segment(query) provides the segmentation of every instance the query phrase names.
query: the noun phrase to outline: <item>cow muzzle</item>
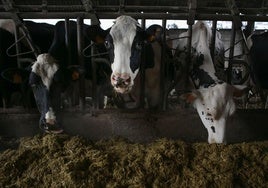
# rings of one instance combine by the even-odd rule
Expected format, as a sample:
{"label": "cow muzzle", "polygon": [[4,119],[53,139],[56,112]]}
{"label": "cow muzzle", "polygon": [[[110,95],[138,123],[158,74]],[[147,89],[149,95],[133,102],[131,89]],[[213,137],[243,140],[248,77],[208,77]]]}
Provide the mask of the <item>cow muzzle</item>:
{"label": "cow muzzle", "polygon": [[114,88],[116,92],[121,93],[123,94],[128,93],[130,92],[132,87],[131,78],[129,75],[123,75],[125,74],[119,75],[112,74],[111,77],[111,83]]}

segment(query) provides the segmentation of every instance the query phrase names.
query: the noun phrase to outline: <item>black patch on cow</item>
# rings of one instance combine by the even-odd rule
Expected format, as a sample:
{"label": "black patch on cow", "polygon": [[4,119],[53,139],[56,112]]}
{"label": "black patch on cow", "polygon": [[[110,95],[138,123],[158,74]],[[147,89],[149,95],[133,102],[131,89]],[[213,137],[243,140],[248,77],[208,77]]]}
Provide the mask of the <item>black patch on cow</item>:
{"label": "black patch on cow", "polygon": [[142,60],[142,50],[144,47],[144,41],[142,37],[141,36],[141,32],[137,32],[132,44],[131,49],[130,63],[130,67],[133,73],[140,67],[140,64]]}
{"label": "black patch on cow", "polygon": [[211,126],[211,130],[212,130],[214,134],[216,131],[214,126]]}
{"label": "black patch on cow", "polygon": [[264,89],[268,89],[268,62],[267,64],[268,59],[268,55],[267,51],[268,45],[268,32],[265,32],[261,34],[255,34],[251,36],[252,42],[253,44],[250,50],[251,67],[253,72],[252,78],[253,76],[253,81],[262,88]]}
{"label": "black patch on cow", "polygon": [[199,86],[204,86],[202,87],[207,88],[212,85],[215,84],[215,80],[210,76],[209,75],[207,72],[202,69],[200,69],[200,66],[203,65],[204,60],[204,56],[203,54],[199,54],[193,64],[193,68],[191,72],[191,77],[195,83],[197,88],[201,87]]}
{"label": "black patch on cow", "polygon": [[40,76],[33,72],[31,72],[29,78],[29,85],[31,86],[43,84]]}
{"label": "black patch on cow", "polygon": [[106,37],[105,42],[106,43],[104,43],[109,55],[110,61],[110,63],[113,63],[114,61],[114,48],[113,39],[111,35],[109,33]]}
{"label": "black patch on cow", "polygon": [[141,62],[145,63],[144,64],[144,68],[153,68],[154,66],[154,52],[151,43],[145,42],[146,36],[146,35],[145,31],[138,27],[137,30],[136,35],[133,41],[131,49],[130,66],[131,69],[133,73],[141,66]]}
{"label": "black patch on cow", "polygon": [[[151,44],[145,42],[146,36],[146,35],[145,31],[138,27],[137,28],[136,36],[135,36],[131,47],[130,66],[132,72],[134,73],[141,65],[141,61],[142,63],[144,59],[144,68],[150,68],[154,67],[154,53]],[[106,37],[105,42],[106,49],[108,50],[110,61],[112,64],[114,61],[114,48],[113,39],[112,37],[109,33]]]}
{"label": "black patch on cow", "polygon": [[54,36],[54,30],[55,26],[51,24],[43,23],[36,23],[32,21],[24,21],[24,23],[28,30],[32,40],[33,40],[35,46],[36,44],[39,50],[40,50],[39,53],[47,53],[52,43]]}
{"label": "black patch on cow", "polygon": [[65,22],[63,21],[59,21],[55,26],[54,39],[52,44],[48,51],[50,55],[54,57],[59,62],[60,66],[67,67],[68,65],[68,57],[71,56],[71,60],[72,64],[76,64],[77,60],[78,53],[77,46],[77,27],[76,22],[70,21],[69,24],[69,33],[70,41],[69,45],[71,54],[69,54],[68,48],[65,43],[65,33],[66,35],[65,26]]}

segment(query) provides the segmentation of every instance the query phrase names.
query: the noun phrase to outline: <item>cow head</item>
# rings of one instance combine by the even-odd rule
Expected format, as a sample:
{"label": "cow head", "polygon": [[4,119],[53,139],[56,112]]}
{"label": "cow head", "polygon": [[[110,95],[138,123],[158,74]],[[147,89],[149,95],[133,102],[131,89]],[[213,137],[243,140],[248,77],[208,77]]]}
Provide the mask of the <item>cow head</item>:
{"label": "cow head", "polygon": [[[193,26],[192,41],[192,52],[190,70],[189,75],[187,75],[187,80],[189,76],[193,82],[195,87],[193,92],[182,95],[184,99],[188,102],[192,103],[196,109],[203,124],[208,132],[208,143],[223,143],[225,140],[225,131],[228,118],[231,115],[235,112],[235,104],[233,100],[233,95],[238,96],[238,94],[242,95],[245,88],[244,86],[238,86],[234,87],[224,82],[217,77],[210,51],[211,30],[205,23],[199,21]],[[182,41],[179,45],[179,50],[183,51],[183,49],[186,49],[187,40],[182,39]],[[219,40],[216,45],[216,48],[222,49]],[[187,62],[185,58],[183,60],[183,56],[180,56],[183,61]],[[183,33],[182,36],[185,36],[189,33]]]}
{"label": "cow head", "polygon": [[[144,48],[144,42],[147,38],[146,32],[140,28],[138,22],[134,19],[128,16],[119,16],[115,21],[115,22],[106,38],[105,44],[107,49],[108,49],[110,58],[112,71],[111,78],[111,83],[117,93],[129,93],[134,85],[134,80],[138,73],[142,59],[142,52]],[[153,64],[150,62],[146,62],[146,64]]]}
{"label": "cow head", "polygon": [[69,69],[65,68],[60,68],[58,62],[49,54],[40,54],[37,59],[32,66],[32,70],[30,74],[29,83],[31,85],[35,99],[38,109],[41,114],[39,125],[40,125],[40,128],[47,132],[59,133],[63,131],[60,127],[60,123],[59,116],[58,112],[60,112],[61,102],[60,98],[61,94],[66,88],[70,82],[72,74]]}
{"label": "cow head", "polygon": [[182,94],[181,98],[185,100],[189,103],[192,103],[196,109],[203,124],[207,130],[208,134],[208,143],[224,143],[226,138],[225,132],[227,123],[228,117],[234,114],[236,107],[232,97],[239,97],[246,93],[246,86],[242,86],[236,85],[237,86],[226,84],[228,83],[222,83],[208,88],[204,88],[196,90],[190,93]]}

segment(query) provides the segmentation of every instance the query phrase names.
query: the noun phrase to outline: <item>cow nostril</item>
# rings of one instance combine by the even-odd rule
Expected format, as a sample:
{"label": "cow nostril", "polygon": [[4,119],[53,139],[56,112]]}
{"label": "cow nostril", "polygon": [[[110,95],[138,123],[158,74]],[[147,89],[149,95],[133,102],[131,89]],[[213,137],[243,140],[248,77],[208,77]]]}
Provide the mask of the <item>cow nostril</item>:
{"label": "cow nostril", "polygon": [[115,80],[113,81],[117,80],[115,75],[113,75],[112,78],[112,80]]}
{"label": "cow nostril", "polygon": [[124,81],[127,83],[129,83],[131,80],[130,76],[129,78]]}

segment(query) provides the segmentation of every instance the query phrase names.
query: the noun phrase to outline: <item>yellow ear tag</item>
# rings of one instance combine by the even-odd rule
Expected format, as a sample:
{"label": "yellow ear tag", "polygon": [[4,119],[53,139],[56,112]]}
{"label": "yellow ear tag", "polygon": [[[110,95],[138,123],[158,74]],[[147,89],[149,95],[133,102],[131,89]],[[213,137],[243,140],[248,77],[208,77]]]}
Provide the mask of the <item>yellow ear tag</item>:
{"label": "yellow ear tag", "polygon": [[148,38],[149,43],[150,42],[153,42],[155,40],[155,36],[154,35],[150,35]]}
{"label": "yellow ear tag", "polygon": [[14,73],[13,76],[13,83],[18,84],[22,83],[22,78],[20,74],[16,73]]}
{"label": "yellow ear tag", "polygon": [[73,71],[72,74],[72,80],[74,81],[79,79],[79,75],[80,76],[78,71]]}
{"label": "yellow ear tag", "polygon": [[95,37],[95,39],[96,43],[101,44],[99,43],[104,43],[104,38],[98,35]]}

